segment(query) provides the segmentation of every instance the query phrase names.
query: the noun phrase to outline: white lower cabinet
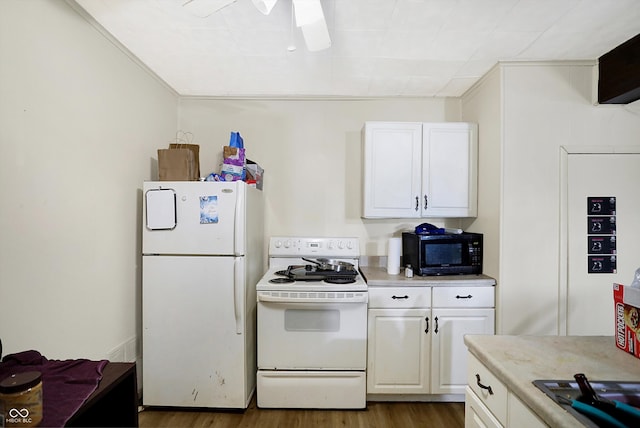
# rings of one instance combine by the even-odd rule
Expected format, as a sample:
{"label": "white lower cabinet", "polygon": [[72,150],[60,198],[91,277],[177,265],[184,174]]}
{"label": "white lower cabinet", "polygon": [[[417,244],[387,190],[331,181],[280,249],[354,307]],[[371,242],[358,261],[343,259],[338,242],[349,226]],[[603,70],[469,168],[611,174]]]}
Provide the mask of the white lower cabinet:
{"label": "white lower cabinet", "polygon": [[543,428],[548,426],[511,391],[485,366],[472,354],[468,354],[467,385],[465,391],[465,428],[488,427],[498,428],[509,427]]}
{"label": "white lower cabinet", "polygon": [[368,317],[368,342],[367,393],[420,393],[425,394],[429,392],[429,364],[430,344],[429,337],[425,332],[427,323],[430,317],[430,309],[370,309]]}
{"label": "white lower cabinet", "polygon": [[434,308],[432,312],[434,327],[431,338],[431,393],[438,394],[464,394],[466,385],[467,349],[464,343],[464,334],[494,334],[494,309],[452,309]]}
{"label": "white lower cabinet", "polygon": [[500,423],[473,392],[469,387],[466,387],[465,398],[465,428],[503,428]]}
{"label": "white lower cabinet", "polygon": [[443,287],[442,291],[437,287],[369,287],[368,333],[367,395],[371,399],[375,399],[377,394],[392,394],[455,395],[459,400],[465,392],[467,365],[467,352],[463,339],[465,334],[494,334],[494,287]]}
{"label": "white lower cabinet", "polygon": [[514,394],[510,392],[508,399],[508,427],[522,427],[541,428],[548,426],[533,412]]}

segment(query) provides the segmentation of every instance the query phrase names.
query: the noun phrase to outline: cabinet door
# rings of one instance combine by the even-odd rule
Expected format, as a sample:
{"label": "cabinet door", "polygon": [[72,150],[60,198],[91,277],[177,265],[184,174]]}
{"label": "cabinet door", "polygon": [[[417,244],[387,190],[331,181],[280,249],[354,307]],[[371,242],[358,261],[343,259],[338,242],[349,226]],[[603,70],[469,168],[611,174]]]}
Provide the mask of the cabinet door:
{"label": "cabinet door", "polygon": [[366,122],[363,131],[363,214],[363,218],[404,218],[417,217],[421,216],[419,201],[421,193],[421,172],[422,124],[409,122],[399,123],[375,122]]}
{"label": "cabinet door", "polygon": [[[482,403],[473,391],[467,386],[465,396],[465,428],[503,428],[500,423]],[[524,427],[527,425],[519,425]]]}
{"label": "cabinet door", "polygon": [[431,394],[463,394],[467,379],[467,349],[464,343],[464,334],[494,334],[494,309],[433,309],[432,353],[431,358]]}
{"label": "cabinet door", "polygon": [[423,394],[429,392],[429,366],[430,330],[432,326],[429,309],[369,309],[368,322],[368,354],[367,377],[367,393],[390,393],[405,394],[418,393]]}
{"label": "cabinet door", "polygon": [[422,169],[423,168],[421,205],[423,217],[475,217],[477,213],[477,125],[470,123],[424,123],[423,131]]}

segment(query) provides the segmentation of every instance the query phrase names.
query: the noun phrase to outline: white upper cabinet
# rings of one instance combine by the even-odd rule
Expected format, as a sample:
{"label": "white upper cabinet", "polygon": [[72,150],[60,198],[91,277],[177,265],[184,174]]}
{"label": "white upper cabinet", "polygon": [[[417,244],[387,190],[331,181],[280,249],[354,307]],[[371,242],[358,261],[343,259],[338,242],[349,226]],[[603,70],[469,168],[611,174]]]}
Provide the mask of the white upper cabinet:
{"label": "white upper cabinet", "polygon": [[366,122],[362,132],[363,152],[363,218],[475,217],[477,213],[477,162],[478,144],[476,124],[455,122],[443,123],[397,122]]}
{"label": "white upper cabinet", "polygon": [[363,217],[367,218],[402,217],[419,217],[421,212],[418,197],[421,193],[422,157],[422,123],[406,123],[366,122],[363,131]]}
{"label": "white upper cabinet", "polygon": [[469,123],[423,123],[422,139],[422,217],[475,217],[477,213],[477,154],[478,150],[477,125]]}

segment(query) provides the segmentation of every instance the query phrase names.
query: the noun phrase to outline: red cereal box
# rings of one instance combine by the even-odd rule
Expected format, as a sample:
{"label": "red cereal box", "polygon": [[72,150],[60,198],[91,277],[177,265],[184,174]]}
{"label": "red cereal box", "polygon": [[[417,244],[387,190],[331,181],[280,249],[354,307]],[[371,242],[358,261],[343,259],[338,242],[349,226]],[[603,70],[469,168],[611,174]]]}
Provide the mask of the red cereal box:
{"label": "red cereal box", "polygon": [[640,289],[626,286],[615,283],[613,285],[615,324],[615,341],[617,347],[633,355],[640,359]]}

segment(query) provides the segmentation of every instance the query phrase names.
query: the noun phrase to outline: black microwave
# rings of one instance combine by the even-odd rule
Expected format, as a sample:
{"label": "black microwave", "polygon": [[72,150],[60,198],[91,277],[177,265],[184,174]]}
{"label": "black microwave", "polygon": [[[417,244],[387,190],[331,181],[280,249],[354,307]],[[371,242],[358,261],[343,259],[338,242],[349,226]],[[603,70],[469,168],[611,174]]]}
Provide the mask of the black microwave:
{"label": "black microwave", "polygon": [[403,265],[410,264],[416,274],[421,276],[438,275],[481,274],[483,257],[483,235],[475,233],[443,234],[422,235],[405,232],[402,236]]}

